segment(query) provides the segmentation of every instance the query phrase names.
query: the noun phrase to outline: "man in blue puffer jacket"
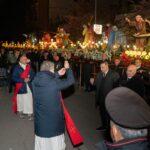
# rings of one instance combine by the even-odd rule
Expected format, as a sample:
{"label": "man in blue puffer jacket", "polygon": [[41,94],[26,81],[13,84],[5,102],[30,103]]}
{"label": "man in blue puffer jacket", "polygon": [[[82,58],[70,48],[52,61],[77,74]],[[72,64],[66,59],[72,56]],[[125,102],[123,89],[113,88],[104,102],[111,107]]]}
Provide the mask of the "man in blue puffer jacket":
{"label": "man in blue puffer jacket", "polygon": [[[70,69],[69,64],[66,60],[63,67],[65,68],[60,69],[57,75],[54,71],[54,63],[53,63],[49,61],[45,61],[41,66],[41,70],[35,77],[32,83],[33,91],[34,102],[35,114],[35,150],[65,150],[66,145],[65,144],[64,140],[65,125],[63,109],[61,103],[60,98],[61,90],[62,90],[70,86],[75,82],[72,70]],[[65,79],[59,79],[58,75],[61,76],[65,74],[66,73],[67,78]]]}

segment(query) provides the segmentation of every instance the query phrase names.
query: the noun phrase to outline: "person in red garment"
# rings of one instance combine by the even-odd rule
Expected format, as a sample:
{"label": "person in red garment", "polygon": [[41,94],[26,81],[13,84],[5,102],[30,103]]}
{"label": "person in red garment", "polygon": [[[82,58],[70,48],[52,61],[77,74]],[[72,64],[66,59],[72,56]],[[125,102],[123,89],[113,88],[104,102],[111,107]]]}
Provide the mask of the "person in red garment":
{"label": "person in red garment", "polygon": [[29,120],[32,120],[34,118],[32,117],[33,111],[33,101],[31,89],[31,82],[34,76],[34,73],[29,63],[29,59],[25,56],[27,55],[22,55],[19,57],[19,61],[18,64],[14,67],[12,75],[12,79],[14,83],[15,81],[16,86],[13,100],[13,104],[14,112],[16,113],[18,112],[20,116],[20,118],[24,118],[25,113],[27,116],[28,114]]}

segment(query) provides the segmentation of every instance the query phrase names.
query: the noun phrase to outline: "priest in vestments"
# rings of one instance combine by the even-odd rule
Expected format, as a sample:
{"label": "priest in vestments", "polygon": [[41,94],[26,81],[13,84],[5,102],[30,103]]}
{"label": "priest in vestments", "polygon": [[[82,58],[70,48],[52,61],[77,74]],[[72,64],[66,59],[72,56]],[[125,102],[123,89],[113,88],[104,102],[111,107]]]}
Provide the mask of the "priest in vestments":
{"label": "priest in vestments", "polygon": [[21,55],[19,59],[19,60],[18,64],[14,67],[12,75],[12,80],[15,82],[16,86],[14,94],[13,103],[14,112],[16,113],[18,112],[20,116],[20,118],[24,118],[24,115],[28,115],[30,121],[31,119],[32,121],[33,109],[33,101],[31,87],[31,82],[34,76],[34,73],[29,63],[29,59],[25,56],[27,55]]}

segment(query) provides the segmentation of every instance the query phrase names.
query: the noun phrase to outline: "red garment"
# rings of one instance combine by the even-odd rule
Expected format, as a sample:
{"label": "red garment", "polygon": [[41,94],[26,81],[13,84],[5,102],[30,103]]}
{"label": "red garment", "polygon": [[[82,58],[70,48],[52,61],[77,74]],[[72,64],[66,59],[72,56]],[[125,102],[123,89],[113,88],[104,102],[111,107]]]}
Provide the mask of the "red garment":
{"label": "red garment", "polygon": [[[19,91],[23,84],[21,83],[16,83],[15,92],[14,90],[13,104],[13,109],[14,113],[17,113],[17,95]],[[30,66],[29,63],[26,67],[26,68],[22,74],[21,73],[21,78],[25,79],[26,78],[27,78],[30,70]]]}
{"label": "red garment", "polygon": [[65,119],[67,131],[68,131],[70,138],[74,146],[78,145],[83,143],[83,138],[80,134],[72,119],[65,106],[64,102],[62,98],[62,95],[61,98],[61,102],[63,107]]}

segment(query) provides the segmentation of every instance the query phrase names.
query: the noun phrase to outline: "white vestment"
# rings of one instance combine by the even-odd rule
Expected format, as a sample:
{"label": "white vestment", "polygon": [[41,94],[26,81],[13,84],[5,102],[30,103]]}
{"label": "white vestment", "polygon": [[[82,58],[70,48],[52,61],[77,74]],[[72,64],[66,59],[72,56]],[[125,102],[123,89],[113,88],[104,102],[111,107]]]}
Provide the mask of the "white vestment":
{"label": "white vestment", "polygon": [[66,146],[65,142],[65,138],[64,134],[50,138],[46,138],[40,137],[35,135],[35,150],[65,150]]}
{"label": "white vestment", "polygon": [[[27,93],[25,94],[17,94],[17,111],[19,112],[23,112],[23,114],[33,114],[33,100],[32,93],[27,83],[26,82],[27,88]],[[22,64],[20,64],[23,69],[25,70],[26,66]]]}

